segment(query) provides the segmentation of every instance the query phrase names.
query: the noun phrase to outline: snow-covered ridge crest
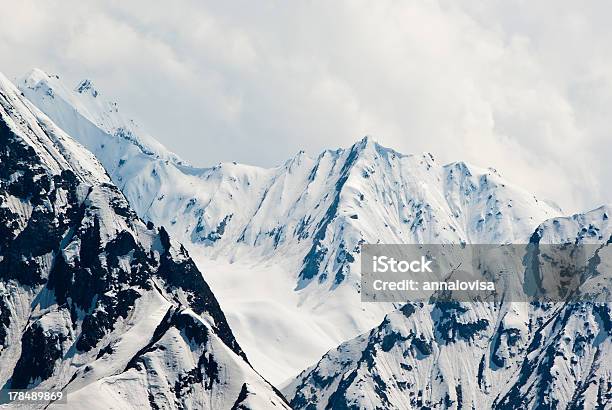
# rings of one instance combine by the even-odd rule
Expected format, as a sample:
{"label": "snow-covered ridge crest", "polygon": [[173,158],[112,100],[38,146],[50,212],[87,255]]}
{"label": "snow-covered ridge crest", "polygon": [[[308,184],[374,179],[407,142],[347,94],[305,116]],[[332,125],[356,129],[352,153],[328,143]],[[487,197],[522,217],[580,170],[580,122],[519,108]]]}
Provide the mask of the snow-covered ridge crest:
{"label": "snow-covered ridge crest", "polygon": [[0,72],[0,90],[3,106],[8,107],[3,113],[3,119],[12,130],[22,130],[23,124],[32,124],[26,131],[23,137],[39,154],[49,168],[55,172],[67,168],[75,170],[77,175],[86,182],[93,183],[111,182],[105,170],[92,154],[82,147],[79,143],[68,136],[63,130],[58,127],[42,112],[29,101],[19,97],[20,91]]}
{"label": "snow-covered ridge crest", "polygon": [[[221,273],[207,277],[228,313],[230,323],[255,366],[275,381],[282,381],[318,359],[322,353],[376,325],[394,307],[375,304],[363,306],[359,298],[359,250],[362,243],[526,243],[542,220],[561,215],[559,209],[503,179],[496,171],[463,163],[439,164],[430,153],[406,155],[381,145],[371,137],[365,137],[349,147],[324,151],[311,157],[302,151],[280,165],[268,169],[229,162],[206,168],[187,167],[146,154],[125,139],[114,137],[83,115],[75,115],[81,105],[104,111],[88,117],[103,117],[106,107],[88,103],[102,95],[99,89],[95,98],[83,83],[74,89],[65,87],[54,77],[41,83],[54,85],[54,95],[67,94],[65,98],[51,98],[42,87],[18,84],[24,95],[95,154],[141,218],[162,226],[186,245],[201,267],[215,266]],[[294,326],[297,321],[310,331],[302,332]],[[276,334],[287,335],[282,341]]]}
{"label": "snow-covered ridge crest", "polygon": [[[27,98],[36,93],[44,98],[36,100],[37,105],[44,105],[43,111],[51,110],[60,111],[67,106],[73,108],[72,120],[69,124],[67,117],[62,123],[62,128],[71,135],[77,135],[76,131],[85,131],[74,127],[79,126],[79,116],[87,120],[110,136],[118,139],[122,139],[136,147],[144,154],[156,158],[170,161],[179,165],[189,165],[175,154],[171,152],[160,143],[148,134],[136,123],[122,114],[116,102],[105,99],[104,95],[95,88],[92,81],[88,79],[83,80],[73,89],[68,89],[61,81],[58,75],[50,75],[36,68],[17,81],[17,85]],[[98,140],[97,144],[104,144],[104,140]],[[89,137],[96,138],[96,134]],[[86,135],[79,137],[85,139]]]}
{"label": "snow-covered ridge crest", "polygon": [[595,244],[610,239],[612,235],[612,223],[609,221],[612,216],[612,204],[606,204],[592,210],[582,213],[578,213],[568,216],[550,219],[543,222],[535,231],[531,241],[536,240],[543,243],[576,243]]}

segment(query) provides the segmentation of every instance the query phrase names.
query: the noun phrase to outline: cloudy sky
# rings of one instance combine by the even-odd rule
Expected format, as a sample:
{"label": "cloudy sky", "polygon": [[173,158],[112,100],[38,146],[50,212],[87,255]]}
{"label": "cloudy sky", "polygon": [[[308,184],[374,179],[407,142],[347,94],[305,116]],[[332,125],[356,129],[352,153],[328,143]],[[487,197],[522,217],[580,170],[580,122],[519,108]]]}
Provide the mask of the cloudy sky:
{"label": "cloudy sky", "polygon": [[130,114],[169,148],[193,163],[204,166],[231,160],[265,166],[277,165],[303,148],[313,156],[325,148],[348,146],[367,133],[384,145],[405,153],[432,152],[440,162],[463,160],[482,166],[493,166],[508,179],[560,204],[568,213],[612,201],[612,128],[612,25],[609,21],[612,7],[608,1],[454,1],[226,1],[157,2],[143,1],[0,1],[0,70],[13,79],[34,66],[58,75],[71,85],[86,77],[92,79],[102,93],[118,101],[123,111]]}

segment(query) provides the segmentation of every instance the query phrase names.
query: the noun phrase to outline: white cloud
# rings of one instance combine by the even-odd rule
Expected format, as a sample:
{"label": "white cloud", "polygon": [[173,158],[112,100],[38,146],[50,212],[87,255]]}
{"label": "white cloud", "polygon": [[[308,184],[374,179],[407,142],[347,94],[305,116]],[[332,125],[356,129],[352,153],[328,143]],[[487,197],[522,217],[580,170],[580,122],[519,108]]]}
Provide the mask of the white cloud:
{"label": "white cloud", "polygon": [[483,166],[493,166],[509,179],[574,211],[612,200],[605,184],[612,176],[609,114],[612,98],[612,27],[606,20],[611,7],[604,1],[566,2],[485,1],[337,2],[270,3],[185,1],[171,6],[142,1],[85,2],[73,1],[40,2],[23,1],[4,6],[0,19],[0,70],[17,77],[34,65],[63,76],[72,83],[88,75],[106,94],[114,96],[166,145],[193,163],[208,165],[225,159],[273,166],[303,147],[314,154],[324,148],[347,146],[366,133],[401,152],[431,151],[442,161],[464,159]]}

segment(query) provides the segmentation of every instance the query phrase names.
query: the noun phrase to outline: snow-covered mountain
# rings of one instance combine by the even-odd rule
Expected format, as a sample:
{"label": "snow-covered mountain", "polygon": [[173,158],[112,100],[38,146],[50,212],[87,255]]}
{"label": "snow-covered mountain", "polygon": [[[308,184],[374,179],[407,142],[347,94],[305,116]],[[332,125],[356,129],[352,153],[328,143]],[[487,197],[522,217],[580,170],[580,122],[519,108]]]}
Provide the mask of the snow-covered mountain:
{"label": "snow-covered mountain", "polygon": [[[611,303],[508,303],[500,304],[441,302],[430,304],[408,304],[385,317],[380,325],[330,351],[317,363],[298,376],[285,390],[294,409],[450,408],[543,409],[571,408],[612,409],[612,329]],[[609,290],[612,253],[612,224],[608,223],[612,207],[602,207],[584,214],[547,220],[537,228],[530,240],[539,244],[598,244],[589,265],[605,279]]]}
{"label": "snow-covered mountain", "polygon": [[225,311],[238,339],[256,367],[272,381],[279,382],[295,374],[318,359],[325,351],[375,326],[395,307],[390,304],[362,304],[359,295],[358,251],[361,243],[525,243],[543,220],[560,215],[558,208],[507,182],[493,169],[483,169],[464,163],[438,164],[430,154],[404,155],[380,145],[368,136],[347,149],[328,150],[313,158],[302,152],[278,167],[267,169],[232,163],[223,163],[211,168],[194,168],[180,160],[121,114],[115,103],[109,103],[90,81],[84,81],[73,89],[63,86],[59,78],[35,70],[17,83],[25,96],[96,155],[141,218],[163,226],[175,237],[185,243],[200,269],[212,272],[207,278]]}
{"label": "snow-covered mountain", "polygon": [[0,361],[0,385],[4,388],[36,388],[44,390],[61,390],[68,395],[69,408],[108,409],[160,408],[253,409],[288,408],[283,396],[253,369],[235,338],[213,293],[185,249],[171,238],[165,230],[142,221],[93,155],[70,137],[21,95],[7,79],[0,74]]}
{"label": "snow-covered mountain", "polygon": [[[18,82],[21,93],[95,154],[140,217],[166,229],[173,237],[183,241],[217,296],[236,337],[256,369],[276,384],[308,367],[283,389],[293,408],[612,408],[612,370],[609,359],[612,330],[609,304],[516,303],[482,304],[452,302],[398,305],[379,303],[363,304],[360,299],[359,251],[361,243],[458,243],[471,244],[542,243],[598,244],[600,255],[611,252],[610,206],[564,218],[557,206],[541,200],[504,180],[494,169],[483,169],[464,163],[438,164],[430,154],[403,155],[366,137],[347,149],[328,150],[312,158],[302,151],[280,166],[268,169],[226,162],[210,168],[195,168],[175,156],[125,116],[86,79],[73,89],[63,86],[58,77],[35,70]],[[607,273],[612,267],[601,265],[610,258],[593,258],[593,267]],[[263,383],[264,397],[276,400]],[[256,392],[246,397],[261,398],[263,393]]]}

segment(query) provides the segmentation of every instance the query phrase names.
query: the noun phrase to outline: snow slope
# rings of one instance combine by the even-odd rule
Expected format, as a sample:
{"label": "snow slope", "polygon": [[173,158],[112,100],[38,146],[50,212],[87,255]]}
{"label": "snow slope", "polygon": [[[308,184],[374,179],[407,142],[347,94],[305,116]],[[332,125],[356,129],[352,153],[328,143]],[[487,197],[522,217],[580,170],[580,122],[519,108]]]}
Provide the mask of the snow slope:
{"label": "snow slope", "polygon": [[[143,222],[130,207],[125,198],[93,155],[70,137],[21,95],[7,79],[0,74],[0,361],[0,385],[4,388],[36,388],[44,390],[61,390],[68,395],[68,408],[115,409],[152,408],[193,409],[248,408],[253,409],[288,408],[283,396],[253,369],[235,338],[215,297],[185,249],[171,238],[165,230]],[[49,403],[39,403],[36,407],[46,407]]]}
{"label": "snow slope", "polygon": [[[408,304],[385,317],[380,325],[330,351],[317,363],[298,376],[285,390],[293,408],[324,409],[347,408],[373,409],[450,408],[543,409],[572,408],[606,409],[612,407],[612,362],[608,359],[612,351],[612,320],[610,303],[510,303],[496,304],[447,302],[421,305]],[[605,206],[583,214],[547,220],[536,229],[531,239],[533,243],[598,244],[596,253],[591,259],[593,269],[605,283],[607,290],[611,291],[612,226],[609,222],[611,207]]]}
{"label": "snow slope", "polygon": [[[362,304],[359,295],[358,251],[361,243],[501,243],[526,242],[541,221],[560,214],[560,210],[504,180],[494,169],[483,169],[464,163],[438,164],[430,154],[404,155],[380,145],[368,136],[347,149],[328,150],[312,158],[302,151],[278,167],[267,169],[233,163],[222,163],[210,168],[192,168],[163,148],[118,111],[89,81],[72,89],[63,86],[57,77],[35,70],[17,84],[25,96],[96,155],[141,218],[165,227],[175,237],[185,243],[200,269],[211,272],[207,279],[218,297],[239,340],[256,367],[273,382],[283,381],[317,360],[327,350],[375,326],[397,306],[381,304]],[[125,137],[121,129],[130,129],[130,139]]]}

